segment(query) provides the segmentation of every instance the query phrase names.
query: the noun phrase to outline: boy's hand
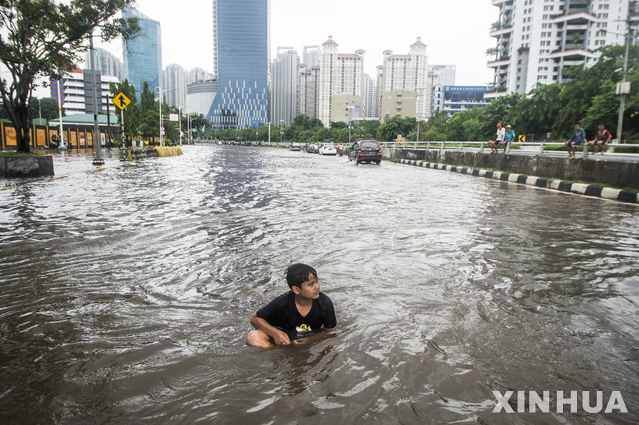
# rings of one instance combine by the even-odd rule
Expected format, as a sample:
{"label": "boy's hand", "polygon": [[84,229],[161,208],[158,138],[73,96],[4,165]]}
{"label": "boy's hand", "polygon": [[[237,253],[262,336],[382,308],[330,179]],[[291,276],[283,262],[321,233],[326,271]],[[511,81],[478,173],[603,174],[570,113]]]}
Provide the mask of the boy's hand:
{"label": "boy's hand", "polygon": [[277,330],[276,334],[273,337],[274,343],[277,345],[290,345],[291,342],[288,336],[285,332]]}

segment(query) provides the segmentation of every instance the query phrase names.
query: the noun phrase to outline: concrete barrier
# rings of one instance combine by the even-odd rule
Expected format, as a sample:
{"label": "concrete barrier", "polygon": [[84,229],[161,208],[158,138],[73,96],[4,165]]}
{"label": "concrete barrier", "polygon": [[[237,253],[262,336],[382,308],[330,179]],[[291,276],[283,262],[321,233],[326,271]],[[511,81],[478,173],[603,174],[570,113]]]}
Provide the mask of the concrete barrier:
{"label": "concrete barrier", "polygon": [[40,155],[38,156],[0,156],[0,177],[9,178],[29,178],[50,176],[54,175],[53,159],[51,155]]}
{"label": "concrete barrier", "polygon": [[503,181],[534,186],[536,187],[545,188],[591,196],[604,198],[621,202],[634,203],[639,203],[639,192],[602,187],[560,180],[554,180],[513,173],[509,173],[464,167],[460,167],[416,160],[400,159],[399,163],[427,168],[443,170]]}
{"label": "concrete barrier", "polygon": [[156,157],[164,157],[184,155],[181,147],[166,146],[168,147],[152,147],[141,149],[129,149],[125,150],[124,155],[125,158],[130,161],[135,159],[136,160],[145,158]]}
{"label": "concrete barrier", "polygon": [[639,163],[609,160],[603,161],[589,161],[579,158],[571,160],[549,157],[506,154],[498,154],[494,155],[482,153],[471,152],[436,150],[383,149],[383,158],[390,160],[418,160],[430,163],[444,163],[458,166],[482,169],[498,169],[506,172],[532,176],[539,176],[543,178],[604,184],[620,189],[639,190]]}

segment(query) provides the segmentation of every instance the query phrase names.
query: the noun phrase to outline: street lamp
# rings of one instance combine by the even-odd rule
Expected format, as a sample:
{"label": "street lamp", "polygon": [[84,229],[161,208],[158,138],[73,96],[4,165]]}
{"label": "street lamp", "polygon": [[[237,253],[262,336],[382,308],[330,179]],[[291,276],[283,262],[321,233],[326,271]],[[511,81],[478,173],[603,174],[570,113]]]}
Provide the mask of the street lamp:
{"label": "street lamp", "polygon": [[356,108],[355,107],[354,105],[350,105],[346,108],[349,109],[349,123],[348,127],[349,131],[349,145],[351,142],[352,119],[352,109]]}
{"label": "street lamp", "polygon": [[283,121],[285,120],[279,120],[280,123],[280,144],[282,144],[282,140],[283,132],[282,124],[281,123],[285,122]]}
{"label": "street lamp", "polygon": [[159,135],[160,133],[160,146],[164,146],[163,140],[162,135],[163,137],[163,128],[162,123],[163,125],[162,108],[162,95],[163,93],[177,90],[176,88],[162,90],[160,86],[159,86],[155,88],[155,92],[159,95],[158,101],[159,105],[159,114],[160,130]]}
{"label": "street lamp", "polygon": [[421,119],[421,115],[417,115],[417,121],[418,125],[417,130],[417,140],[415,141],[419,142],[420,126]]}
{"label": "street lamp", "polygon": [[180,105],[178,106],[179,116],[179,130],[180,142],[180,146],[182,146],[182,135],[181,118],[181,113],[182,109],[187,108],[191,105],[186,105],[184,106]]}

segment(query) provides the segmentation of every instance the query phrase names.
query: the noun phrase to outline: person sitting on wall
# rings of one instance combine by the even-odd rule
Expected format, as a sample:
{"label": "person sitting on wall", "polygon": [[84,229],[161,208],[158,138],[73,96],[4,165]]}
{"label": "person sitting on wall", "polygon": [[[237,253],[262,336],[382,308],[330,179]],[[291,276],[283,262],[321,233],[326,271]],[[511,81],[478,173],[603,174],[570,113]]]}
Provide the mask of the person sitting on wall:
{"label": "person sitting on wall", "polygon": [[505,129],[503,128],[501,123],[497,123],[497,132],[495,140],[492,140],[488,142],[488,144],[491,149],[491,154],[497,154],[498,152],[497,147],[499,143],[503,141],[505,136]]}
{"label": "person sitting on wall", "polygon": [[587,143],[593,148],[593,152],[597,152],[598,149],[601,149],[600,154],[603,155],[606,148],[605,148],[608,144],[612,138],[611,133],[605,128],[604,124],[599,124],[598,128],[598,132],[596,134],[595,139]]}
{"label": "person sitting on wall", "polygon": [[572,136],[569,140],[564,143],[568,151],[568,155],[567,159],[575,159],[575,146],[588,143],[586,139],[585,132],[581,127],[579,123],[575,123],[574,128],[574,132]]}
{"label": "person sitting on wall", "polygon": [[508,144],[512,143],[516,136],[510,125],[506,125],[506,130],[504,136],[504,140],[499,143],[503,148],[505,154],[507,147]]}

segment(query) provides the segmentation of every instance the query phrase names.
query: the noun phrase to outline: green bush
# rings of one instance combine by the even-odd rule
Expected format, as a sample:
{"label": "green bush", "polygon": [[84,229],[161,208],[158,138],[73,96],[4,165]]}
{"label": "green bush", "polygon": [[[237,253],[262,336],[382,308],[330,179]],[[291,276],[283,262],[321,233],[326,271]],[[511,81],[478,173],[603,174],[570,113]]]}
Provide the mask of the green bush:
{"label": "green bush", "polygon": [[639,146],[625,146],[621,147],[615,147],[614,150],[615,153],[639,153]]}

